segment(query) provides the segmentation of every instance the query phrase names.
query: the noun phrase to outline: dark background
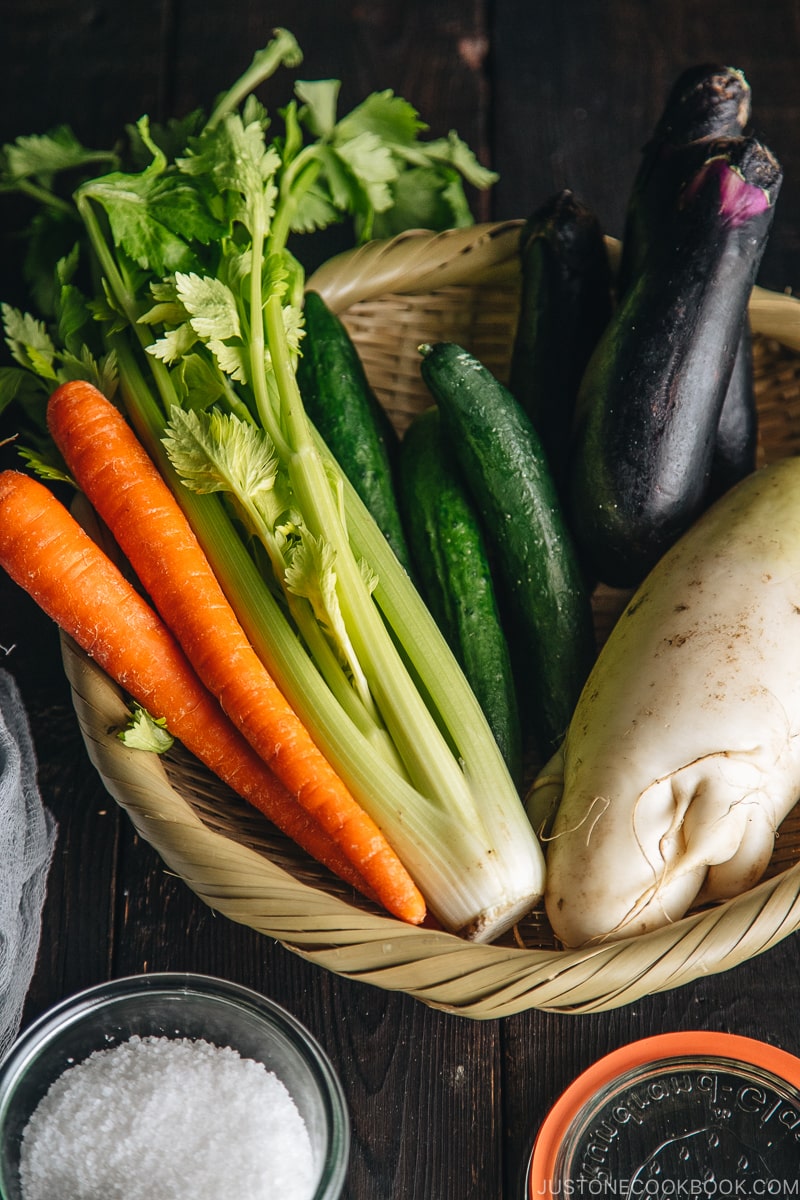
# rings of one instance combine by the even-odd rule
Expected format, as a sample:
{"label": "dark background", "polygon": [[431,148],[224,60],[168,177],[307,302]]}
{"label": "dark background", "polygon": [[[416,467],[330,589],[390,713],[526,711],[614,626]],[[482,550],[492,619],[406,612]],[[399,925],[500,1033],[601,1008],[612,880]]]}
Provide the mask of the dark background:
{"label": "dark background", "polygon": [[[414,103],[437,137],[454,127],[500,175],[500,183],[476,205],[476,216],[494,219],[520,216],[558,188],[569,186],[596,210],[608,233],[620,234],[627,192],[640,149],[660,111],[668,87],[684,66],[709,59],[744,68],[754,95],[754,128],[784,164],[786,179],[771,243],[763,268],[763,282],[772,287],[792,286],[800,270],[800,239],[796,216],[800,195],[800,91],[797,83],[800,6],[787,0],[711,2],[707,0],[415,0],[391,4],[384,0],[198,3],[175,0],[83,4],[64,0],[3,0],[0,46],[0,137],[3,141],[66,121],[88,145],[107,147],[124,125],[146,112],[156,120],[204,107],[240,73],[277,24],[290,28],[302,45],[306,78],[340,78],[342,113],[377,88],[390,88]],[[288,99],[285,73],[268,82],[260,95],[272,110]]]}
{"label": "dark background", "polygon": [[[474,198],[480,220],[524,216],[557,189],[568,185],[594,208],[609,233],[621,235],[625,202],[638,157],[674,77],[690,63],[715,59],[743,68],[753,89],[754,127],[784,165],[785,181],[760,281],[778,290],[800,287],[800,5],[787,0],[703,2],[611,0],[443,0],[201,4],[167,0],[130,3],[66,0],[0,2],[0,141],[68,122],[88,145],[106,147],[124,125],[146,112],[158,119],[206,106],[245,67],[276,24],[292,29],[304,50],[306,78],[340,77],[342,113],[377,88],[390,88],[414,103],[436,137],[454,127],[501,177],[492,193]],[[190,969],[221,975],[254,986],[290,1008],[322,1040],[343,1080],[355,1135],[347,1196],[352,1200],[515,1200],[533,1136],[550,1103],[583,1067],[621,1043],[661,1030],[728,1029],[800,1051],[796,1014],[800,1000],[800,965],[796,935],[746,966],[609,1013],[575,1018],[534,1012],[485,1024],[445,1015],[410,999],[346,981],[307,965],[278,945],[216,916],[170,875],[108,798],[83,752],[59,660],[55,631],[4,578],[0,583],[0,662],[19,682],[32,722],[44,798],[59,818],[60,836],[50,883],[39,965],[30,994],[26,1020],[68,993],[110,977],[141,971]],[[16,202],[0,195],[0,299],[17,299],[20,255],[12,233],[21,213]],[[289,99],[284,73],[261,90],[270,109]]]}

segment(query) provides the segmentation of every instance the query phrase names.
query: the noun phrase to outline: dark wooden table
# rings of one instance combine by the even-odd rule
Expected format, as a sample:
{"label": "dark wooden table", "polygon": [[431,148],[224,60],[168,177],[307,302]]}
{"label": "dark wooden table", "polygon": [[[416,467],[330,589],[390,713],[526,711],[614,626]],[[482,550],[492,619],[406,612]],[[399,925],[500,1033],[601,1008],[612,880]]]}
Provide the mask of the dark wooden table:
{"label": "dark wooden table", "polygon": [[[160,117],[208,104],[280,24],[292,29],[306,52],[306,75],[341,77],[343,111],[376,87],[389,87],[414,102],[437,136],[454,126],[502,176],[492,194],[475,198],[478,218],[522,216],[559,187],[570,186],[595,208],[608,232],[618,235],[636,159],[673,77],[689,63],[717,58],[744,68],[753,87],[756,129],[783,162],[786,179],[760,281],[776,290],[800,286],[800,4],[788,0],[694,3],[690,0],[495,0],[493,4],[458,0],[340,3],[303,0],[189,5],[170,0],[112,3],[107,0],[4,0],[0,38],[0,140],[70,122],[84,140],[100,146],[143,112]],[[18,681],[32,721],[43,797],[59,821],[59,839],[48,890],[39,960],[28,999],[26,1022],[67,994],[112,977],[141,971],[190,970],[220,975],[256,988],[290,1009],[320,1038],[341,1077],[352,1117],[353,1141],[347,1198],[360,1200],[517,1200],[532,1139],[550,1104],[581,1069],[621,1043],[656,1032],[696,1028],[736,1031],[800,1053],[800,942],[795,934],[747,965],[603,1015],[573,1017],[535,1012],[484,1023],[445,1015],[409,998],[338,978],[303,962],[280,945],[214,914],[168,871],[107,796],[84,752],[61,667],[55,630],[4,576],[0,583],[0,662]],[[14,243],[4,238],[1,299],[13,299],[19,272]],[[287,99],[279,84],[263,92],[267,105]],[[14,204],[0,199],[3,228],[13,224]]]}

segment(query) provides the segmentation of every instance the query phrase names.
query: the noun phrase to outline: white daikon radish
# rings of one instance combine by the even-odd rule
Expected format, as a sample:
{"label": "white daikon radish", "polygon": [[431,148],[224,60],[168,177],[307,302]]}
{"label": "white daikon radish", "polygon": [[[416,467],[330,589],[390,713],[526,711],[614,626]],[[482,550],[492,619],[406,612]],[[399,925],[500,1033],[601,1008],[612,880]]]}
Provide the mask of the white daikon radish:
{"label": "white daikon radish", "polygon": [[559,802],[547,839],[546,908],[555,934],[567,947],[638,934],[677,920],[697,903],[738,895],[758,881],[770,859],[778,826],[800,797],[800,459],[788,459],[753,474],[716,503],[655,567],[634,596],[609,637],[579,700],[560,756],[548,763],[527,800],[532,821]]}

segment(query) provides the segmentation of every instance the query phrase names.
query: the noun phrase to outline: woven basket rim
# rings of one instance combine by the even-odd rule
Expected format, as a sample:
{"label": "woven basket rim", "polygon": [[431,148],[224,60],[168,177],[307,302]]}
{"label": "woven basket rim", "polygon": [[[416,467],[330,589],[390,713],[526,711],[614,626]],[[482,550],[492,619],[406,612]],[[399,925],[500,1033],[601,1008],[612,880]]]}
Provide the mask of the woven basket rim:
{"label": "woven basket rim", "polygon": [[451,933],[408,926],[389,916],[375,915],[301,882],[260,853],[210,830],[171,783],[159,755],[125,747],[114,732],[127,721],[128,709],[122,691],[66,634],[61,636],[63,659],[81,732],[90,757],[109,793],[128,814],[136,830],[205,903],[220,913],[276,939],[305,958],[336,973],[386,989],[406,992],[435,1008],[479,1019],[497,1018],[533,1008],[564,1013],[600,1012],[691,981],[701,974],[716,973],[768,949],[800,924],[800,863],[717,908],[697,912],[651,934],[576,950],[546,950],[466,943]]}
{"label": "woven basket rim", "polygon": [[[800,926],[800,862],[767,879],[743,895],[648,934],[572,951],[468,943],[450,933],[410,926],[305,882],[257,849],[212,829],[170,781],[159,756],[125,747],[113,731],[126,723],[128,710],[122,692],[68,636],[61,635],[62,655],[80,728],[88,753],[108,792],[127,813],[137,831],[208,906],[279,941],[291,951],[335,973],[388,990],[406,992],[432,1007],[476,1019],[496,1019],[530,1009],[577,1014],[611,1009],[727,969],[766,950]],[[520,221],[507,221],[439,234],[416,230],[382,243],[372,243],[330,261],[307,282],[339,311],[361,301],[390,293],[455,287],[487,280],[513,287]],[[749,309],[754,330],[800,352],[800,300],[755,288]]]}
{"label": "woven basket rim", "polygon": [[[409,230],[393,238],[373,241],[331,257],[308,278],[306,290],[317,291],[334,311],[341,312],[353,306],[386,294],[414,295],[434,290],[476,283],[513,285],[518,277],[518,247],[520,231],[524,223],[521,219],[508,219],[437,233],[426,230]],[[787,348],[800,351],[800,297],[754,286],[748,307],[752,332],[776,339]],[[612,265],[618,258],[620,247],[619,239],[607,235],[605,239]]]}

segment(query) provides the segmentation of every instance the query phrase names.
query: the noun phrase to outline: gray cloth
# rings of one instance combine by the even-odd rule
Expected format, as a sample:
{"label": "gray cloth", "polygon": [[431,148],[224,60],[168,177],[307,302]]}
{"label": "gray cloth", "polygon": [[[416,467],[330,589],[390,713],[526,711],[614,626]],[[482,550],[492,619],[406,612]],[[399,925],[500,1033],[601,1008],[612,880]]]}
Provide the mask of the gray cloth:
{"label": "gray cloth", "polygon": [[0,669],[0,1061],[4,1057],[19,1032],[24,1004],[34,970],[41,933],[41,918],[47,878],[55,844],[56,823],[43,804],[38,790],[37,766],[28,718],[15,681],[8,672]]}

